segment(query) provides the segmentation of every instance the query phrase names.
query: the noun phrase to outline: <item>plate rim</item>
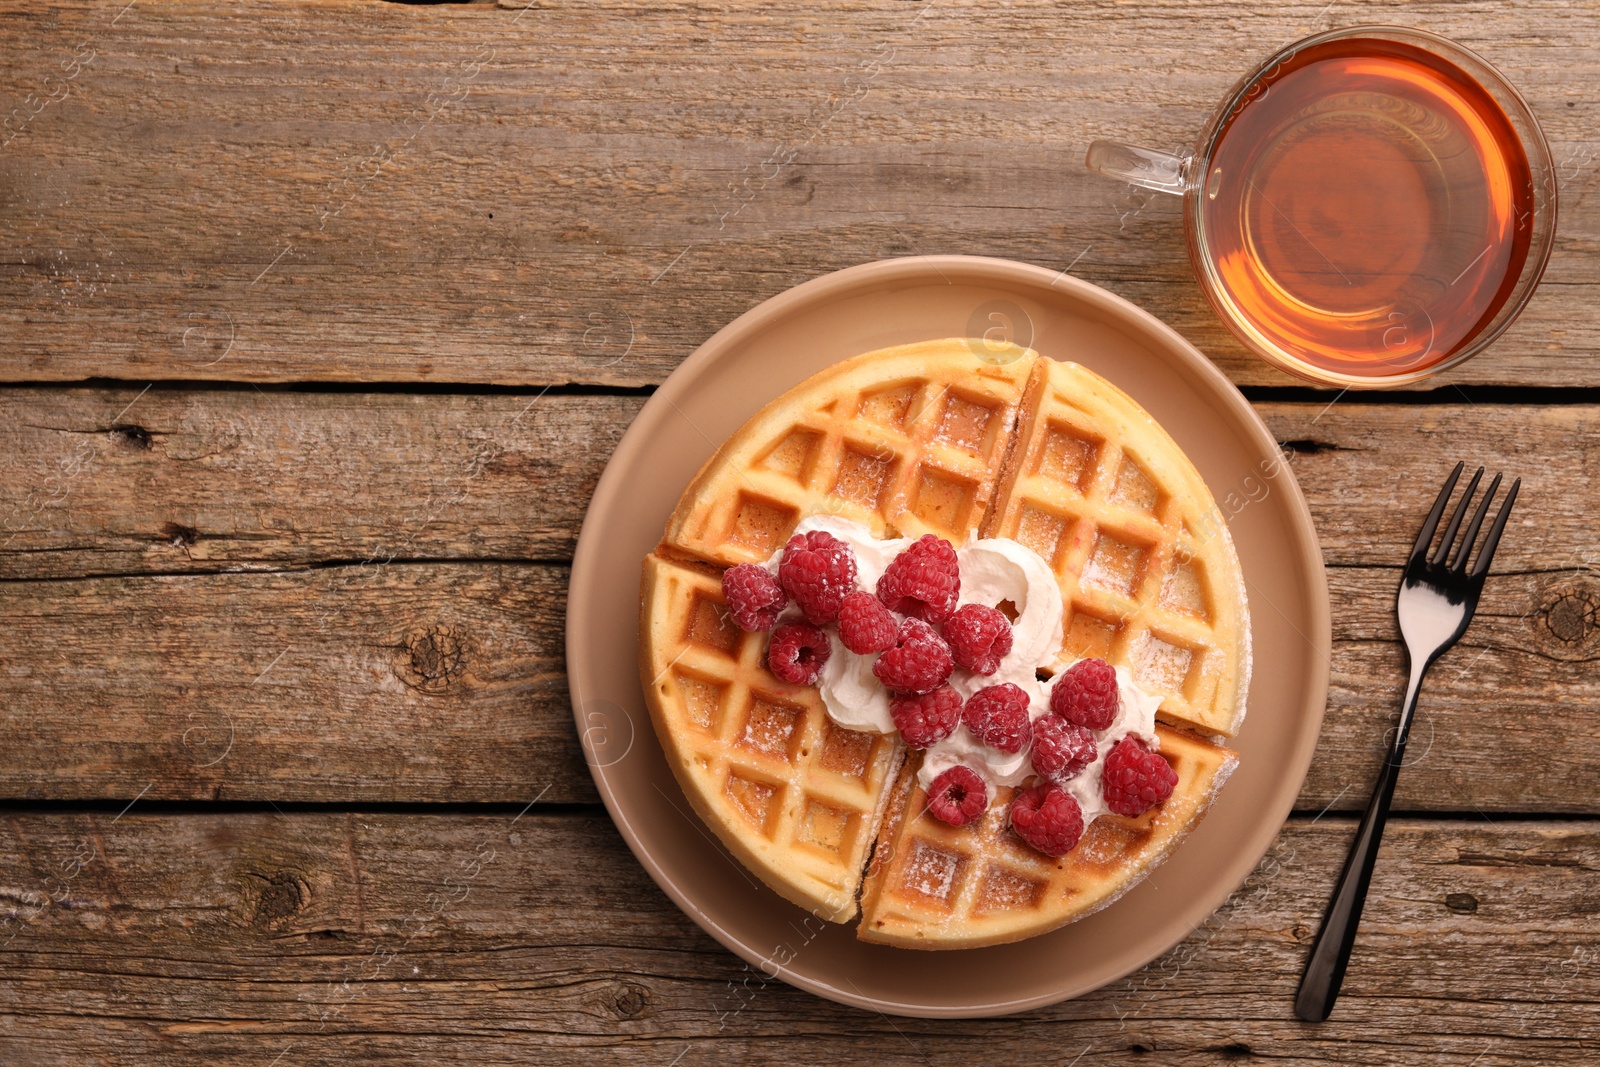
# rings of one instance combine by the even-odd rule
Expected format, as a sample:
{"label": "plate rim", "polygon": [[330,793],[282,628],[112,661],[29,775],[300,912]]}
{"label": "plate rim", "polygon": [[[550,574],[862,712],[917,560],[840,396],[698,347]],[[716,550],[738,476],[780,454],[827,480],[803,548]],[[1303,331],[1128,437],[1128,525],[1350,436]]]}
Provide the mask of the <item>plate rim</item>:
{"label": "plate rim", "polygon": [[[1067,273],[1005,258],[945,254],[881,259],[839,269],[800,283],[755,304],[709,337],[669,373],[631,421],[600,476],[579,530],[570,574],[563,646],[573,718],[588,769],[604,806],[633,855],[660,888],[689,918],[745,963],[814,995],[861,1009],[923,1018],[977,1018],[1007,1015],[1079,997],[1128,975],[1172,950],[1227,902],[1259,865],[1286,822],[1320,738],[1331,671],[1331,611],[1325,566],[1311,513],[1291,467],[1282,464],[1279,480],[1285,492],[1297,567],[1306,576],[1311,632],[1303,635],[1329,670],[1307,672],[1300,702],[1302,727],[1284,765],[1296,788],[1246,836],[1251,861],[1199,921],[1152,954],[1081,989],[1055,990],[1011,1000],[955,1005],[894,1001],[840,988],[776,962],[738,940],[664,872],[628,820],[602,764],[594,759],[583,713],[582,679],[571,668],[580,633],[586,629],[592,611],[586,601],[572,595],[603,552],[594,526],[618,494],[624,475],[620,472],[643,446],[650,415],[672,405],[701,369],[746,338],[812,303],[848,294],[854,288],[897,282],[927,283],[936,276],[953,285],[945,269],[1010,292],[1063,289],[1125,327],[1135,327],[1159,347],[1175,353],[1188,371],[1221,400],[1264,455],[1278,450],[1277,442],[1249,401],[1211,360],[1169,325],[1126,299]],[[1209,901],[1219,887],[1214,883],[1204,895]]]}

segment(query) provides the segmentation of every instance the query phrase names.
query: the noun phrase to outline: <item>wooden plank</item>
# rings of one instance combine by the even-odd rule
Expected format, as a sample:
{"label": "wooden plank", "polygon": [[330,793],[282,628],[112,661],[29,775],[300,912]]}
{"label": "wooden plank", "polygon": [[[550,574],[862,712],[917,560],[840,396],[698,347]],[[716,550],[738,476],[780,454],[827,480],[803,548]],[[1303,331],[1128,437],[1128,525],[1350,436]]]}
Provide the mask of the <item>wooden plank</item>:
{"label": "wooden plank", "polygon": [[[1476,618],[1461,643],[1436,664],[1425,681],[1396,801],[1400,809],[1486,813],[1498,811],[1593,813],[1592,788],[1594,709],[1600,705],[1600,681],[1592,667],[1600,641],[1591,617],[1579,614],[1600,589],[1591,570],[1501,575],[1487,586]],[[1333,568],[1329,573],[1335,637],[1328,706],[1318,751],[1296,806],[1306,810],[1360,810],[1375,783],[1404,688],[1405,665],[1392,605],[1400,569]]]}
{"label": "wooden plank", "polygon": [[381,562],[399,558],[568,560],[598,475],[642,403],[638,397],[527,395],[454,396],[189,390],[73,390],[51,389],[0,390],[0,419],[13,446],[0,453],[0,577],[61,577],[96,574],[274,568],[339,560]]}
{"label": "wooden plank", "polygon": [[[1335,566],[1363,566],[1377,560],[1403,561],[1440,486],[1456,460],[1466,462],[1468,474],[1478,465],[1524,481],[1514,516],[1496,558],[1496,572],[1573,569],[1600,570],[1600,545],[1595,541],[1592,515],[1600,508],[1600,458],[1593,446],[1600,408],[1591,404],[1551,405],[1468,403],[1402,405],[1354,402],[1349,394],[1327,405],[1261,403],[1255,406],[1277,440],[1288,445],[1287,464],[1308,500],[1328,564]],[[1211,487],[1226,515],[1239,514],[1274,489],[1273,478],[1254,472],[1232,484]]]}
{"label": "wooden plank", "polygon": [[800,1052],[814,1064],[1019,1062],[1184,1063],[1269,1059],[1276,1063],[1577,1064],[1592,1062],[1600,1019],[1600,937],[1591,917],[1599,905],[1600,836],[1592,823],[1392,821],[1341,1000],[1331,1021],[1311,1027],[1292,1020],[1293,988],[1351,833],[1350,820],[1293,821],[1246,885],[1184,943],[1142,971],[1077,1000],[1010,1019],[911,1021],[838,1006],[767,979],[704,936],[654,887],[601,813],[476,816],[345,813],[143,815],[137,808],[121,816],[11,813],[0,826],[8,982],[0,983],[0,1043],[11,1061],[43,1067],[139,1058],[173,1064],[376,1063],[457,1058],[483,1064],[631,1062],[789,1063]]}
{"label": "wooden plank", "polygon": [[[598,471],[639,397],[318,395],[245,391],[0,390],[0,422],[15,428],[17,446],[0,456],[0,483],[13,503],[0,574],[36,580],[125,571],[147,575],[1,584],[0,616],[14,640],[2,667],[7,712],[0,720],[0,796],[66,798],[200,798],[523,801],[548,782],[552,801],[595,799],[573,735],[561,660],[565,567],[535,562],[565,558]],[[1599,483],[1583,441],[1594,407],[1372,405],[1349,403],[1262,406],[1274,433],[1304,451],[1288,454],[1313,506],[1329,560],[1336,643],[1323,745],[1298,804],[1305,810],[1358,808],[1376,769],[1403,673],[1391,607],[1398,570],[1362,565],[1374,558],[1400,561],[1452,448],[1530,478],[1473,630],[1430,678],[1398,804],[1413,811],[1594,812],[1586,773],[1599,755],[1592,728],[1600,589],[1589,531]],[[1280,486],[1255,473],[1215,490],[1226,512],[1237,515]],[[456,675],[424,676],[460,645],[466,660]],[[309,569],[255,575],[167,574],[264,567]],[[1270,605],[1258,607],[1258,625],[1273,625]]]}
{"label": "wooden plank", "polygon": [[567,568],[532,564],[422,565],[379,561],[293,573],[95,579],[8,584],[0,615],[39,644],[31,654],[0,657],[0,691],[5,692],[0,795],[12,797],[112,797],[303,800],[529,800],[547,788],[546,800],[590,800],[595,794],[579,750],[567,699],[561,648]]}
{"label": "wooden plank", "polygon": [[[565,568],[553,565],[393,563],[275,573],[6,582],[0,624],[12,641],[0,667],[6,714],[0,720],[0,797],[524,802],[548,786],[547,801],[589,801],[596,797],[577,745],[562,661]],[[1592,724],[1600,686],[1591,666],[1600,635],[1555,594],[1590,597],[1597,586],[1590,574],[1575,572],[1504,576],[1490,586],[1469,638],[1438,664],[1428,682],[1396,803],[1404,811],[1600,813],[1591,778],[1600,750]],[[1330,701],[1321,746],[1297,805],[1304,811],[1359,809],[1374,778],[1404,676],[1391,613],[1396,570],[1336,568],[1331,571],[1335,634]],[[1589,627],[1574,641],[1564,626]]]}
{"label": "wooden plank", "polygon": [[[225,389],[0,389],[0,421],[14,446],[0,452],[0,579],[276,567],[371,559],[568,559],[596,480],[644,398],[629,396],[352,394]],[[1345,397],[1333,403],[1262,403],[1256,407],[1278,440],[1288,443],[1285,463],[1308,497],[1328,562],[1339,567],[1403,559],[1438,484],[1457,457],[1525,478],[1525,489],[1497,570],[1566,570],[1600,565],[1591,516],[1600,509],[1600,458],[1589,444],[1600,416],[1597,405],[1372,404]],[[1226,517],[1241,515],[1277,489],[1279,468],[1244,470],[1211,486]]]}
{"label": "wooden plank", "polygon": [[655,383],[712,332],[758,301],[817,274],[878,257],[940,252],[988,254],[1064,268],[1137,302],[1182,331],[1242,383],[1288,381],[1246,355],[1208,311],[1185,260],[1178,205],[1086,173],[1080,162],[1089,140],[1110,135],[1169,149],[1184,144],[1244,67],[1281,44],[1342,21],[1417,24],[1456,37],[1502,68],[1529,98],[1553,144],[1564,197],[1557,250],[1531,309],[1490,353],[1439,382],[1590,385],[1600,360],[1596,210],[1600,10],[1588,5],[1373,2],[1350,14],[1316,0],[1252,5],[1101,0],[1073,5],[831,3],[781,15],[739,6],[605,4],[543,9],[508,0],[508,8],[187,3],[118,9],[8,4],[0,98],[13,116],[0,151],[0,322],[9,341],[4,380],[151,379]]}

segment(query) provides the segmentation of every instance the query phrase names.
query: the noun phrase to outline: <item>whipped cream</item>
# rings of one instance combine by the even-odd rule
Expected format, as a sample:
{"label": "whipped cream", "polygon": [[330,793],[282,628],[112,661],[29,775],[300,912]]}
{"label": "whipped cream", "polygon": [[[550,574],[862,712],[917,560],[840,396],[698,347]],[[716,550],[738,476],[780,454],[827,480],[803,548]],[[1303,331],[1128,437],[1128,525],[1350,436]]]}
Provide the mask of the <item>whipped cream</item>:
{"label": "whipped cream", "polygon": [[[1119,696],[1118,712],[1107,729],[1093,732],[1097,748],[1097,758],[1063,787],[1079,804],[1086,828],[1095,818],[1109,810],[1104,803],[1102,787],[1105,755],[1124,737],[1132,733],[1154,751],[1159,751],[1159,741],[1153,728],[1160,699],[1136,686],[1127,667],[1115,667]],[[1012,755],[985,745],[963,724],[951,735],[927,749],[918,772],[918,783],[926,790],[938,775],[959,763],[975,769],[992,786],[1016,786],[1035,773],[1028,752]],[[1029,696],[1029,717],[1032,722],[1049,713],[1047,685],[1031,679],[1028,685],[1015,681]],[[980,677],[988,684],[1001,684]]]}
{"label": "whipped cream", "polygon": [[[983,675],[957,667],[948,682],[966,700],[982,688],[1010,682],[1028,694],[1030,721],[1048,713],[1048,693],[1035,674],[1039,668],[1052,665],[1063,643],[1063,603],[1056,578],[1042,558],[1021,543],[1008,539],[980,539],[957,551],[961,582],[958,604],[974,603],[997,608],[1008,601],[1015,610],[1012,648],[992,675]],[[1017,785],[1034,772],[1028,751],[1012,755],[984,744],[963,723],[954,733],[926,749],[918,780],[926,788],[938,774],[958,763],[968,765],[993,785]]]}
{"label": "whipped cream", "polygon": [[1034,683],[1036,669],[1049,666],[1058,656],[1063,642],[1063,603],[1056,577],[1042,558],[1017,540],[992,538],[975,540],[957,552],[960,571],[959,605],[978,604],[994,608],[1008,602],[1015,608],[1012,649],[992,676],[981,676],[958,668],[950,682],[965,698],[984,686],[1005,682]]}
{"label": "whipped cream", "polygon": [[1159,751],[1159,741],[1154,731],[1156,711],[1160,703],[1160,698],[1145,692],[1134,683],[1127,668],[1119,666],[1115,669],[1118,684],[1119,704],[1117,715],[1105,731],[1093,731],[1097,744],[1097,758],[1063,787],[1078,803],[1082,813],[1085,829],[1098,816],[1109,811],[1104,801],[1102,786],[1106,755],[1115,744],[1130,733],[1137,736],[1153,751]]}
{"label": "whipped cream", "polygon": [[[817,683],[827,713],[839,725],[853,730],[882,733],[894,733],[889,694],[871,670],[877,654],[861,655],[846,649],[835,628],[828,631],[832,650]],[[864,590],[875,591],[879,579],[895,557],[913,542],[910,538],[876,539],[864,524],[837,516],[820,514],[805,518],[795,529],[794,534],[822,531],[838,538],[849,546],[857,562],[857,584]],[[761,565],[776,577],[782,553],[780,549]],[[798,608],[792,605],[781,616],[786,619],[800,616]]]}
{"label": "whipped cream", "polygon": [[[1058,584],[1047,563],[1027,546],[1008,538],[976,539],[956,551],[961,575],[959,605],[973,603],[996,608],[1008,603],[1013,610],[1013,647],[991,676],[956,667],[948,682],[965,700],[982,688],[1010,682],[1028,694],[1030,721],[1049,713],[1048,687],[1036,677],[1039,668],[1064,669],[1071,663],[1056,664],[1063,642],[1063,603]],[[877,654],[858,655],[845,648],[835,629],[829,631],[831,652],[817,683],[827,714],[847,729],[884,733],[894,732],[888,692],[871,671]],[[1126,735],[1135,734],[1153,749],[1158,749],[1153,717],[1161,699],[1138,688],[1127,668],[1117,666],[1119,708],[1108,729],[1095,732],[1098,758],[1064,787],[1080,806],[1086,826],[1106,810],[1101,789],[1105,754]],[[917,779],[925,789],[948,768],[961,763],[977,772],[988,784],[992,801],[995,786],[1017,786],[1035,774],[1028,751],[1012,755],[984,744],[964,724],[925,751]],[[849,546],[857,562],[857,586],[871,592],[892,560],[913,542],[913,538],[879,539],[864,524],[835,515],[819,514],[801,520],[794,533],[825,531]],[[781,549],[762,564],[776,576]],[[790,605],[783,618],[799,617],[798,608]]]}

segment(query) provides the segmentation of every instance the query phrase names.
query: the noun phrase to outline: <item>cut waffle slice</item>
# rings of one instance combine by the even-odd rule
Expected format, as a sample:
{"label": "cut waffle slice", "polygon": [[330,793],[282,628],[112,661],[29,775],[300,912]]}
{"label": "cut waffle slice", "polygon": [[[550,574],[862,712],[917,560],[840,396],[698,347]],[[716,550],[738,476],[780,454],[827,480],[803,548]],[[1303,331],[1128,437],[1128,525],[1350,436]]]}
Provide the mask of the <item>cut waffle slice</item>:
{"label": "cut waffle slice", "polygon": [[1020,840],[1009,828],[1010,788],[1000,788],[980,821],[956,829],[926,812],[927,796],[916,782],[916,757],[902,768],[863,886],[858,937],[867,941],[912,948],[937,949],[979,947],[1018,940],[1049,931],[1105,907],[1143,879],[1197,823],[1238,761],[1234,752],[1184,731],[1157,725],[1161,754],[1179,775],[1172,796],[1160,806],[1134,819],[1105,813],[1093,822],[1075,848],[1057,860],[1044,856]]}
{"label": "cut waffle slice", "polygon": [[651,555],[644,562],[640,667],[647,701],[666,757],[695,811],[739,861],[781,895],[827,921],[844,922],[856,916],[859,882],[888,791],[905,751],[897,736],[849,731],[828,718],[816,688],[784,684],[765,668],[766,633],[744,633],[729,619],[718,573]]}
{"label": "cut waffle slice", "polygon": [[1036,361],[1012,458],[985,531],[986,536],[1012,538],[1035,550],[1056,573],[1064,605],[1064,661],[1096,656],[1128,667],[1139,687],[1162,698],[1158,717],[1213,735],[1233,736],[1243,721],[1250,665],[1250,633],[1243,577],[1230,535],[1203,480],[1177,444],[1138,404],[1100,376],[1080,366],[1042,358]]}
{"label": "cut waffle slice", "polygon": [[829,367],[769,404],[737,431],[710,458],[687,488],[667,525],[664,547],[672,553],[723,565],[762,561],[784,545],[796,524],[807,515],[825,511],[865,523],[878,537],[936,534],[960,546],[978,531],[987,513],[1004,456],[1010,444],[1034,354],[1013,345],[992,345],[955,338],[905,345],[866,354]]}

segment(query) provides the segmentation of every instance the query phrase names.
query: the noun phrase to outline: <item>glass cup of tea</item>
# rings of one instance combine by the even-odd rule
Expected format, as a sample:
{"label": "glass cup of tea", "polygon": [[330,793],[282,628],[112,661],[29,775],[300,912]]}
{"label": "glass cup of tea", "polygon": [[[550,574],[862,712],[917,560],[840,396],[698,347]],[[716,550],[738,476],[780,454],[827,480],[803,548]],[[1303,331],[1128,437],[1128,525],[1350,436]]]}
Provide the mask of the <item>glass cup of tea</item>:
{"label": "glass cup of tea", "polygon": [[1556,227],[1557,192],[1548,144],[1528,105],[1497,71],[1468,49],[1426,31],[1366,25],[1320,33],[1281,50],[1236,84],[1204,128],[1191,155],[1179,156],[1104,140],[1089,146],[1088,168],[1142,187],[1182,195],[1188,252],[1203,289],[1219,316],[1247,347],[1275,366],[1311,381],[1358,388],[1412,383],[1470,359],[1497,338],[1524,308],[1546,266]]}

